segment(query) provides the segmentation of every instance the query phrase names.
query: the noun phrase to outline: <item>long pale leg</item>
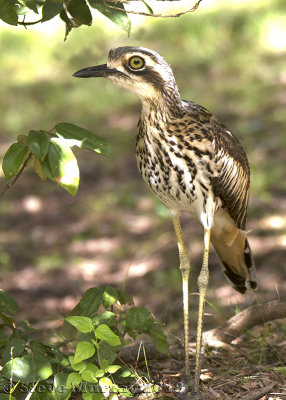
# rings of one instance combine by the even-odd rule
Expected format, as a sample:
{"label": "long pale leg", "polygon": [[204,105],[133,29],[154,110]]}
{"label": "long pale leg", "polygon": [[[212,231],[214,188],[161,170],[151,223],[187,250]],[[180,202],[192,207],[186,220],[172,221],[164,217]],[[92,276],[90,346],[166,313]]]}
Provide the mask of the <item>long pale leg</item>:
{"label": "long pale leg", "polygon": [[190,377],[189,354],[189,298],[188,287],[190,267],[190,263],[186,248],[183,237],[179,217],[174,215],[172,219],[176,236],[179,254],[180,264],[180,268],[182,275],[183,302],[184,326],[184,337],[185,359],[185,372],[187,381],[190,382]]}
{"label": "long pale leg", "polygon": [[198,320],[197,331],[196,354],[195,379],[195,390],[198,391],[199,385],[201,366],[201,352],[202,340],[203,318],[204,308],[207,288],[209,279],[208,259],[209,259],[210,230],[210,229],[204,229],[204,248],[202,269],[198,278],[199,296],[199,303]]}

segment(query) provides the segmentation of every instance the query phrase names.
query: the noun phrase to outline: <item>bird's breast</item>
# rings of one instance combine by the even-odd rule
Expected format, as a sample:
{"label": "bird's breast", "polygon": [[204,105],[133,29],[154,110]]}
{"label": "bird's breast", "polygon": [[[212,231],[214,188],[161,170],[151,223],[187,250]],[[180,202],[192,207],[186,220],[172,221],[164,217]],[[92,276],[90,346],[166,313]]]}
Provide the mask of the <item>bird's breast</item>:
{"label": "bird's breast", "polygon": [[157,127],[143,124],[139,122],[137,129],[136,156],[138,167],[144,180],[154,193],[169,209],[178,210],[187,210],[194,214],[200,214],[203,210],[197,210],[199,204],[201,208],[206,203],[210,193],[210,181],[206,164],[210,160],[207,160],[203,153],[200,155],[183,145],[181,139],[168,127],[158,129],[158,123]]}

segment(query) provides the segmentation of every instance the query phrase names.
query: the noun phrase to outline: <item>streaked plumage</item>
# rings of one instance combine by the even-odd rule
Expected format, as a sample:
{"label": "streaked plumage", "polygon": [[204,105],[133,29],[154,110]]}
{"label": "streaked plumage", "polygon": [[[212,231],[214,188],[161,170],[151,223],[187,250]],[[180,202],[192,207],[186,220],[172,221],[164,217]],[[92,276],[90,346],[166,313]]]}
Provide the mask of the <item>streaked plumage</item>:
{"label": "streaked plumage", "polygon": [[[140,97],[142,102],[141,116],[137,126],[136,155],[138,166],[144,180],[154,193],[170,210],[173,219],[179,247],[181,272],[187,271],[182,281],[188,280],[188,260],[178,220],[180,212],[187,209],[206,231],[203,270],[199,278],[199,285],[202,296],[200,313],[203,312],[205,291],[208,280],[207,261],[209,237],[221,261],[224,273],[235,289],[243,293],[249,288],[256,288],[255,268],[249,245],[246,236],[245,227],[249,194],[249,167],[246,155],[239,141],[230,130],[207,110],[193,102],[181,100],[180,95],[171,68],[159,54],[151,50],[137,47],[121,47],[110,51],[107,64],[86,68],[77,72],[75,76],[81,77],[102,76],[110,80],[118,86],[132,91]],[[199,374],[199,355],[195,372]],[[199,331],[197,350],[200,349]],[[196,386],[199,379],[196,375]],[[188,323],[185,315],[185,325]],[[185,308],[186,315],[189,309]]]}

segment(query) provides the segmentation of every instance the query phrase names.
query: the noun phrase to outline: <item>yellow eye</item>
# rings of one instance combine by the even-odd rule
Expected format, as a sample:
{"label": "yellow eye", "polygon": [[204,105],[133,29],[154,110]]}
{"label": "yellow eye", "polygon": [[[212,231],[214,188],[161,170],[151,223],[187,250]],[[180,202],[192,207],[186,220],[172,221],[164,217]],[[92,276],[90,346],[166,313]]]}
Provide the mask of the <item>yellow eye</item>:
{"label": "yellow eye", "polygon": [[145,66],[145,62],[144,59],[138,56],[134,56],[130,58],[128,64],[131,69],[136,70],[141,69]]}

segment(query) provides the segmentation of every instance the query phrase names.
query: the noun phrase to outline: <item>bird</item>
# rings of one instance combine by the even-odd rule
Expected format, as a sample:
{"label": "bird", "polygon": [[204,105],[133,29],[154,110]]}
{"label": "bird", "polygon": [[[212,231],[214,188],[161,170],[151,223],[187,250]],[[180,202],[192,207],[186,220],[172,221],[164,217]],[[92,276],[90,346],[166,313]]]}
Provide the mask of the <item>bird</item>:
{"label": "bird", "polygon": [[[185,366],[183,395],[187,396],[190,391],[200,399],[199,387],[200,383],[203,318],[209,275],[209,250],[211,242],[221,263],[222,269],[227,279],[238,292],[244,293],[249,289],[256,289],[257,285],[255,265],[245,228],[248,207],[250,180],[250,169],[245,151],[238,139],[227,126],[205,108],[192,101],[182,100],[172,69],[162,56],[153,50],[142,47],[127,46],[110,49],[106,63],[81,69],[72,75],[80,78],[101,77],[105,78],[117,86],[135,93],[140,98],[142,105],[141,112],[136,131],[136,158],[138,167],[144,180],[155,195],[169,209],[173,224],[177,242],[180,268],[182,277],[184,332]],[[196,345],[195,374],[193,383],[191,376],[188,346],[189,342],[189,284],[190,260],[180,224],[180,213],[187,210],[199,223],[204,230],[202,266],[198,278],[199,298]]]}

